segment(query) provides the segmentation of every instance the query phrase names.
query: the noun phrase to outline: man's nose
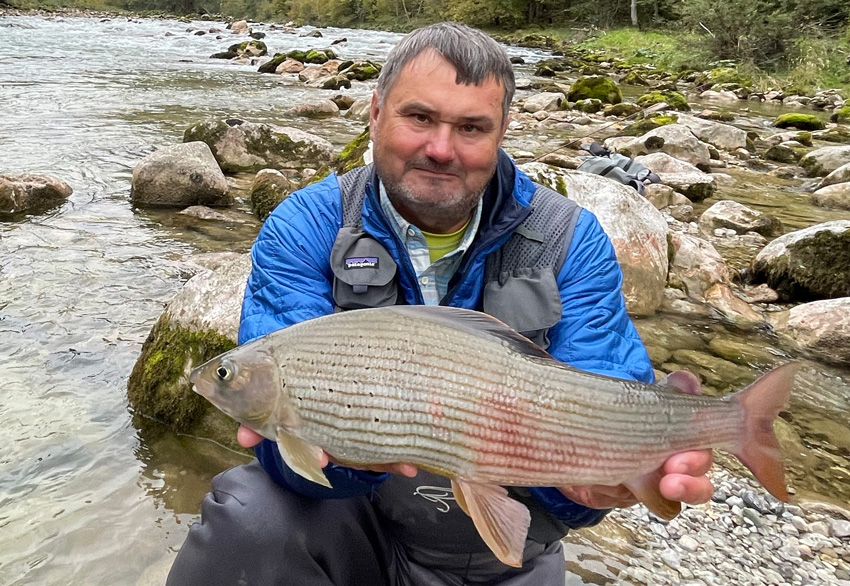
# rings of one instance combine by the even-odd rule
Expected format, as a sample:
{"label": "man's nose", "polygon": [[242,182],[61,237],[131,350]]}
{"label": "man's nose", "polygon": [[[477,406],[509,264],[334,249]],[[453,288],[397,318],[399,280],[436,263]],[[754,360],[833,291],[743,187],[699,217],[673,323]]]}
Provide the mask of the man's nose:
{"label": "man's nose", "polygon": [[428,142],[426,146],[426,154],[435,161],[444,162],[454,159],[453,129],[451,125],[447,124],[438,124],[430,134]]}

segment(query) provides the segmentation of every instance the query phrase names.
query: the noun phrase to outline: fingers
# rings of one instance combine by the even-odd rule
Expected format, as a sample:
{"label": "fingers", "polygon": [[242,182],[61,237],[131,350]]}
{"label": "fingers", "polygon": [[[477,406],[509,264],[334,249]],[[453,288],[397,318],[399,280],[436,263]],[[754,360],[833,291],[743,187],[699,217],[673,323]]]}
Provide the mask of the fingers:
{"label": "fingers", "polygon": [[616,486],[594,485],[559,486],[560,491],[568,498],[574,502],[590,508],[601,509],[630,507],[638,502],[634,495],[623,485]]}
{"label": "fingers", "polygon": [[714,492],[714,487],[708,478],[704,476],[694,476],[679,474],[669,474],[662,478],[659,485],[659,489],[662,495],[669,499],[694,505],[708,502],[711,498]]}
{"label": "fingers", "polygon": [[666,474],[681,474],[693,476],[702,476],[706,474],[713,464],[713,456],[711,450],[702,450],[698,451],[681,452],[670,457],[665,463],[662,470]]}
{"label": "fingers", "polygon": [[258,444],[264,437],[243,425],[240,425],[237,434],[237,440],[240,445],[246,448],[251,448]]}

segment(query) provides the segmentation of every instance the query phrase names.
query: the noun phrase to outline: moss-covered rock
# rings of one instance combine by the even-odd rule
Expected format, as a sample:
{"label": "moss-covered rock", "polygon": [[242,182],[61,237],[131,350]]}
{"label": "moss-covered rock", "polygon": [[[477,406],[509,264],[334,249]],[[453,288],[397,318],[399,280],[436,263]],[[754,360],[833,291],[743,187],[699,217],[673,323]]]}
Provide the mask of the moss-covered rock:
{"label": "moss-covered rock", "polygon": [[626,102],[621,102],[621,103],[608,106],[604,110],[604,115],[608,116],[627,117],[632,116],[642,111],[641,107],[635,104]]}
{"label": "moss-covered rock", "polygon": [[234,53],[240,57],[253,57],[266,55],[268,51],[265,43],[261,41],[253,40],[231,45],[228,49],[228,53]]}
{"label": "moss-covered rock", "polygon": [[801,113],[787,113],[779,115],[773,122],[772,125],[778,128],[786,128],[793,127],[799,130],[805,130],[809,131],[816,130],[821,130],[825,128],[825,124],[816,115]]}
{"label": "moss-covered rock", "polygon": [[831,122],[842,123],[850,123],[850,102],[841,108],[834,111],[830,118]]}
{"label": "moss-covered rock", "polygon": [[664,91],[654,90],[639,97],[637,103],[641,108],[646,108],[654,104],[663,102],[668,104],[673,109],[681,111],[689,111],[690,107],[687,102],[686,98],[680,93],[675,91]]}
{"label": "moss-covered rock", "polygon": [[700,118],[711,120],[719,122],[731,122],[735,120],[735,116],[733,113],[714,110],[708,110],[704,111],[697,115]]}
{"label": "moss-covered rock", "polygon": [[771,147],[765,152],[764,157],[765,159],[785,164],[796,164],[805,154],[805,149],[795,148],[783,143]]}
{"label": "moss-covered rock", "polygon": [[188,378],[192,369],[209,359],[236,346],[241,299],[251,266],[250,255],[242,255],[235,260],[224,263],[214,271],[205,271],[190,279],[168,305],[146,340],[128,381],[128,398],[135,414],[155,419],[176,431],[210,439],[236,449],[236,423],[192,391]]}
{"label": "moss-covered rock", "polygon": [[303,62],[313,64],[323,64],[333,58],[328,55],[330,51],[311,49],[313,50],[308,51],[304,58]]}
{"label": "moss-covered rock", "polygon": [[315,167],[332,160],[334,150],[332,145],[326,140],[294,128],[251,123],[236,119],[209,120],[195,124],[184,132],[184,142],[199,141],[205,142],[211,149],[222,170],[226,172],[257,171],[264,168],[296,168],[303,165]]}
{"label": "moss-covered rock", "polygon": [[731,84],[738,87],[752,87],[752,79],[739,73],[737,69],[728,67],[718,68],[703,72],[696,76],[694,80],[696,84],[701,86],[706,85]]}
{"label": "moss-covered rock", "polygon": [[611,79],[601,76],[591,76],[587,77],[581,77],[571,86],[568,98],[569,102],[576,102],[580,100],[591,99],[597,99],[604,103],[615,104],[622,102],[622,94],[618,86]]}
{"label": "moss-covered rock", "polygon": [[634,71],[631,71],[622,78],[621,83],[628,85],[635,85],[648,86],[649,82],[642,76],[638,72]]}
{"label": "moss-covered rock", "polygon": [[337,158],[334,162],[334,166],[337,172],[341,174],[351,170],[364,164],[364,155],[368,149],[370,141],[370,130],[368,126],[361,133],[345,146]]}
{"label": "moss-covered rock", "polygon": [[288,178],[277,170],[269,169],[263,169],[257,173],[251,187],[250,198],[252,211],[258,219],[265,220],[278,204],[286,198],[293,188]]}
{"label": "moss-covered rock", "polygon": [[535,69],[535,75],[545,77],[554,77],[559,73],[566,71],[570,68],[564,59],[554,58],[552,59],[545,59],[538,62]]}
{"label": "moss-covered rock", "polygon": [[758,254],[753,263],[753,277],[756,282],[765,282],[780,295],[783,300],[796,301],[845,297],[850,297],[850,220],[837,220],[817,225],[776,238]]}
{"label": "moss-covered rock", "polygon": [[353,62],[344,68],[340,65],[339,73],[346,76],[350,80],[365,81],[377,78],[379,76],[381,69],[381,65],[368,61],[361,61],[359,62]]}
{"label": "moss-covered rock", "polygon": [[286,61],[287,57],[285,54],[277,53],[271,60],[259,66],[258,73],[268,73],[275,74],[278,66],[285,61]]}
{"label": "moss-covered rock", "polygon": [[194,331],[173,323],[169,317],[163,315],[154,326],[142,348],[142,353],[132,371],[128,383],[128,398],[136,413],[142,414],[166,423],[177,432],[186,432],[212,407],[204,398],[192,391],[187,377],[192,369],[211,358],[236,346],[234,341],[212,330]]}
{"label": "moss-covered rock", "polygon": [[231,51],[223,51],[225,52],[220,52],[212,54],[209,58],[216,59],[234,59],[239,57],[238,53]]}
{"label": "moss-covered rock", "polygon": [[583,99],[575,102],[575,109],[587,113],[594,113],[598,112],[603,109],[603,104],[601,100],[595,99]]}
{"label": "moss-covered rock", "polygon": [[303,63],[306,62],[307,55],[309,51],[295,49],[288,51],[285,55],[286,58],[290,58],[299,61]]}
{"label": "moss-covered rock", "polygon": [[850,143],[850,128],[843,126],[837,126],[818,133],[816,138],[823,141],[844,144]]}
{"label": "moss-covered rock", "polygon": [[675,124],[678,122],[678,116],[674,113],[666,112],[664,113],[658,113],[638,121],[622,130],[619,134],[622,136],[641,136],[650,131],[666,125]]}

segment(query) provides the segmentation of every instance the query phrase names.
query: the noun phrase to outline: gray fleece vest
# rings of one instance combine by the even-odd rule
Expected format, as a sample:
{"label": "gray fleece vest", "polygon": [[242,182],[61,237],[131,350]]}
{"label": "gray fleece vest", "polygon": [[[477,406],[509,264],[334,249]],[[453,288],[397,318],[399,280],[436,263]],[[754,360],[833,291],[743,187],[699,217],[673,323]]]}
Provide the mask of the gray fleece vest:
{"label": "gray fleece vest", "polygon": [[[560,194],[539,184],[533,196],[531,214],[518,226],[505,244],[487,257],[481,310],[504,322],[545,348],[549,345],[547,331],[561,319],[562,307],[556,278],[566,256],[581,208]],[[338,233],[331,255],[331,264],[334,274],[333,295],[338,310],[386,306],[396,304],[400,298],[397,281],[398,266],[381,244],[363,231],[361,214],[365,195],[365,187],[372,175],[372,165],[353,170],[339,177],[343,210],[343,226]]]}

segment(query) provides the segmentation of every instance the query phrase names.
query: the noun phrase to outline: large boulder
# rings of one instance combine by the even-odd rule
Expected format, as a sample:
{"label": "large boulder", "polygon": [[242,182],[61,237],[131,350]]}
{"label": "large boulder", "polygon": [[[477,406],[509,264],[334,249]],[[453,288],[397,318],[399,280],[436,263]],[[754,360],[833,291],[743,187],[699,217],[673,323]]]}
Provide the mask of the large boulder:
{"label": "large boulder", "polygon": [[710,162],[710,151],[708,145],[697,138],[688,127],[680,124],[669,124],[650,131],[642,136],[636,138],[624,137],[607,138],[604,143],[606,147],[631,156],[662,152],[676,158],[692,164],[702,169],[707,169]]}
{"label": "large boulder", "polygon": [[[319,119],[335,117],[339,116],[339,107],[330,99],[323,98],[310,103],[299,104],[288,111],[289,115],[299,116],[314,119]],[[328,89],[339,89],[329,87]]]}
{"label": "large boulder", "polygon": [[821,300],[799,305],[777,316],[773,323],[775,330],[784,341],[789,342],[797,351],[814,358],[846,367],[850,367],[850,296],[836,299]]}
{"label": "large boulder", "polygon": [[65,201],[73,191],[69,185],[60,179],[53,176],[29,174],[21,174],[19,175],[0,175],[0,216],[36,212],[46,210]]}
{"label": "large boulder", "polygon": [[699,228],[705,234],[711,234],[717,228],[731,229],[740,234],[748,232],[756,232],[765,236],[775,236],[782,233],[782,223],[776,217],[759,212],[737,202],[729,200],[722,200],[715,203],[704,212],[699,220]]}
{"label": "large boulder", "polygon": [[801,159],[799,164],[804,168],[810,177],[825,176],[831,173],[846,164],[850,163],[850,146],[832,146],[818,149],[807,154]]}
{"label": "large boulder", "polygon": [[738,149],[747,147],[747,132],[734,126],[683,114],[679,116],[678,122],[691,130],[697,138],[722,150],[732,152]]}
{"label": "large boulder", "polygon": [[800,113],[787,113],[779,115],[773,122],[772,125],[778,128],[788,128],[792,127],[801,130],[811,131],[816,130],[821,130],[825,128],[825,124],[816,115]]}
{"label": "large boulder", "polygon": [[704,300],[705,292],[718,283],[729,284],[729,271],[724,261],[712,244],[701,238],[691,235],[671,232],[670,237],[671,253],[668,280],[673,287],[683,289],[690,297],[700,300]]}
{"label": "large boulder", "polygon": [[237,450],[236,435],[237,424],[192,390],[188,377],[193,368],[213,357],[236,346],[241,303],[251,264],[250,255],[243,255],[237,259],[225,263],[213,271],[204,271],[191,278],[170,302],[143,344],[141,354],[132,371],[128,383],[128,399],[135,413],[156,419],[178,432],[211,439]]}
{"label": "large boulder", "polygon": [[570,102],[576,102],[580,100],[593,99],[597,99],[604,103],[615,104],[622,102],[622,94],[616,83],[612,80],[604,76],[591,75],[593,76],[580,77],[571,87],[567,97]]}
{"label": "large boulder", "polygon": [[195,124],[184,132],[184,142],[199,140],[207,144],[224,172],[258,171],[263,168],[292,169],[307,167],[318,167],[331,161],[334,155],[334,147],[329,141],[295,128],[245,122],[237,119],[209,120]]}
{"label": "large boulder", "polygon": [[576,203],[594,213],[605,231],[612,240],[624,277],[623,290],[628,310],[635,315],[652,315],[662,302],[668,268],[667,255],[667,224],[663,215],[633,189],[617,182],[595,174],[553,167],[540,163],[528,163],[520,167],[533,179],[566,195]]}
{"label": "large boulder", "polygon": [[801,230],[789,233],[775,239],[760,252],[753,261],[753,278],[758,282],[767,282],[784,300],[807,300],[850,296],[850,220],[837,220],[820,224]]}
{"label": "large boulder", "polygon": [[194,141],[162,148],[143,158],[133,171],[131,189],[131,200],[134,205],[154,207],[186,207],[195,205],[214,206],[230,206],[234,201],[229,191],[227,182],[209,147],[205,143]]}
{"label": "large boulder", "polygon": [[812,203],[817,206],[827,208],[850,210],[850,181],[844,183],[832,184],[819,189],[812,194]]}

